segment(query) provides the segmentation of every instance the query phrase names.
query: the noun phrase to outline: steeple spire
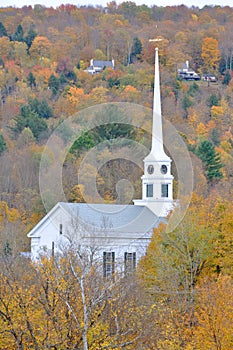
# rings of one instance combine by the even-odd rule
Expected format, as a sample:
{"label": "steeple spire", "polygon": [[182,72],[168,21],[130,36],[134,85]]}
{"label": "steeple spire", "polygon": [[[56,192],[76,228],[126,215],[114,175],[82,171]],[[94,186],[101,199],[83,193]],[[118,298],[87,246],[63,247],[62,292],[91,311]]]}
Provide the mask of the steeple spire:
{"label": "steeple spire", "polygon": [[152,147],[151,152],[153,153],[157,150],[161,148],[162,151],[163,149],[163,143],[162,124],[161,103],[160,84],[159,65],[158,48],[156,48],[155,51],[155,65],[154,86],[154,92],[153,105],[152,136]]}
{"label": "steeple spire", "polygon": [[142,177],[142,199],[133,201],[135,205],[144,205],[150,208],[157,216],[166,216],[171,209],[173,204],[173,177],[171,173],[171,159],[165,153],[163,145],[163,131],[162,124],[161,101],[160,86],[159,65],[158,47],[155,50],[155,65],[154,88],[153,108],[152,127],[152,141],[151,150],[147,157],[144,160],[144,174]]}
{"label": "steeple spire", "polygon": [[158,48],[155,48],[155,63],[154,86],[153,107],[152,130],[152,141],[151,150],[150,154],[144,159],[147,160],[153,158],[157,160],[165,160],[169,157],[165,154],[163,144],[163,133],[162,124],[161,101],[160,82],[159,61]]}

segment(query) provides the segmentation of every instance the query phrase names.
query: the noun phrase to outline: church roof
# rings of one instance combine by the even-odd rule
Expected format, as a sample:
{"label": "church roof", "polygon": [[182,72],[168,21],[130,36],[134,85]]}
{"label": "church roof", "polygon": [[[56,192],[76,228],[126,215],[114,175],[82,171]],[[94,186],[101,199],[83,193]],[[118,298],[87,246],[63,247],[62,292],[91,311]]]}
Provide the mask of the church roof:
{"label": "church roof", "polygon": [[149,231],[158,226],[162,219],[154,214],[150,209],[145,206],[106,204],[73,203],[64,203],[60,202],[59,205],[73,217],[77,217],[87,224],[92,226],[97,229],[107,229],[108,231],[126,233],[145,233]]}
{"label": "church roof", "polygon": [[128,205],[106,204],[75,203],[58,202],[44,218],[28,233],[28,237],[37,237],[38,234],[43,225],[48,223],[48,221],[52,220],[52,215],[60,208],[69,215],[71,219],[78,219],[81,223],[86,225],[86,227],[91,232],[98,231],[100,234],[102,231],[112,235],[119,234],[130,234],[135,237],[150,233],[152,229],[158,226],[160,222],[164,222],[164,218],[156,216],[150,209],[143,205]]}

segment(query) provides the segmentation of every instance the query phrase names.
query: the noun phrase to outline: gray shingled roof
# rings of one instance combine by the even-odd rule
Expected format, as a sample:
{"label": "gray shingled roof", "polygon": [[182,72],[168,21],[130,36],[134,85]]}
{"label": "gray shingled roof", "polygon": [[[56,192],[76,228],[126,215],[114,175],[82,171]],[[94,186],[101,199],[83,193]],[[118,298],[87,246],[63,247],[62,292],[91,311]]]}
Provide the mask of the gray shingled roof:
{"label": "gray shingled roof", "polygon": [[162,220],[161,218],[157,216],[149,209],[145,206],[127,205],[96,204],[80,203],[67,203],[59,202],[60,206],[73,217],[75,218],[79,217],[85,224],[91,225],[97,229],[107,229],[108,231],[126,233],[138,233],[143,234],[149,232],[152,228],[157,227]]}
{"label": "gray shingled roof", "polygon": [[99,67],[103,67],[102,68],[109,66],[107,67],[113,67],[113,65],[112,61],[109,61],[105,60],[107,61],[99,60],[94,60],[93,62],[93,66]]}

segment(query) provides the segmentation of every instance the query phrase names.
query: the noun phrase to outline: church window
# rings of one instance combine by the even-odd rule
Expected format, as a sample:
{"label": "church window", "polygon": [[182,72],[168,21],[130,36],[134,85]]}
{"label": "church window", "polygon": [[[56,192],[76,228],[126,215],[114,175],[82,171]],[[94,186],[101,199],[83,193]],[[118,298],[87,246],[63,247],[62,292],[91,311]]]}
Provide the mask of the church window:
{"label": "church window", "polygon": [[162,184],[161,187],[161,197],[165,198],[166,197],[167,199],[168,195],[168,184]]}
{"label": "church window", "polygon": [[146,197],[153,197],[153,184],[147,184],[146,187]]}
{"label": "church window", "polygon": [[124,258],[125,274],[127,274],[133,272],[136,266],[136,252],[131,253],[127,252],[125,252],[124,254]]}
{"label": "church window", "polygon": [[103,271],[104,277],[110,277],[114,274],[115,264],[115,252],[103,252]]}
{"label": "church window", "polygon": [[63,225],[61,223],[59,226],[59,230],[60,236],[63,232]]}

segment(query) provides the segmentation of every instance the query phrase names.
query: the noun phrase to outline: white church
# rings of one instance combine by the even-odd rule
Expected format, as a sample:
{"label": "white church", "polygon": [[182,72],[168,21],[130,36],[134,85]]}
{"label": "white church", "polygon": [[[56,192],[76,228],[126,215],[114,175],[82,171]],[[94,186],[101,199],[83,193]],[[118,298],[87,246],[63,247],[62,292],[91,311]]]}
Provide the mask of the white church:
{"label": "white church", "polygon": [[109,276],[114,273],[115,269],[125,272],[134,269],[137,263],[145,253],[153,231],[161,221],[166,221],[166,217],[173,207],[173,177],[171,173],[171,160],[164,151],[161,106],[158,48],[155,48],[155,66],[154,89],[152,135],[152,143],[151,150],[144,160],[144,174],[142,178],[142,198],[134,200],[132,205],[77,203],[58,202],[47,215],[27,234],[31,241],[31,259],[37,261],[43,253],[48,255],[61,254],[63,247],[74,244],[81,249],[88,251],[103,263],[104,276]]}

